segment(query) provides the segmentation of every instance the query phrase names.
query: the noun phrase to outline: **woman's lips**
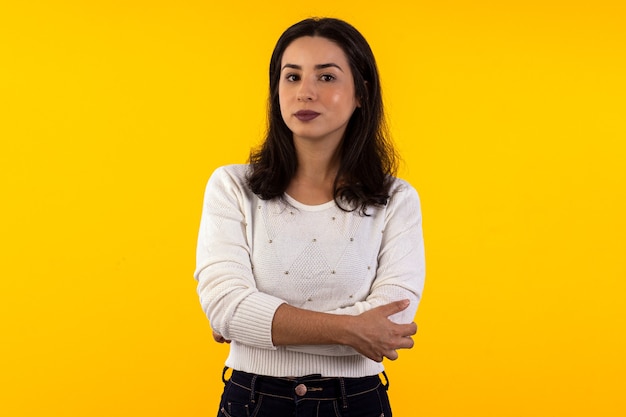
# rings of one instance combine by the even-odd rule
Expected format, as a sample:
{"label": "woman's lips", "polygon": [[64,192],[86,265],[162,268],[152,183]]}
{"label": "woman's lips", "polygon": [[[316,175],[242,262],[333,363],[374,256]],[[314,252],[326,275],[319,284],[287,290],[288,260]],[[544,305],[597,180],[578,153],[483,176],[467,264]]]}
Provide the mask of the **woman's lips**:
{"label": "woman's lips", "polygon": [[320,115],[320,113],[308,110],[302,110],[297,112],[293,115],[299,120],[302,121],[309,121],[314,119]]}

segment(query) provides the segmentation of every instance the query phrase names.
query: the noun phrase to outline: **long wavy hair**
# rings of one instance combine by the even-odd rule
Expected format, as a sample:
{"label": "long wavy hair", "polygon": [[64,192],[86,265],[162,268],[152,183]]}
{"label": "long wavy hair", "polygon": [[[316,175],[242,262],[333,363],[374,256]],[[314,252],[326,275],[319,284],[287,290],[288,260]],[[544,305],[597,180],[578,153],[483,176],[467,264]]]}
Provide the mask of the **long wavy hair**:
{"label": "long wavy hair", "polygon": [[292,134],[282,118],[279,101],[279,87],[281,64],[284,51],[295,39],[306,36],[317,36],[325,38],[339,45],[347,57],[354,80],[355,94],[361,105],[352,114],[340,145],[340,164],[333,191],[335,201],[340,208],[346,211],[359,210],[360,215],[367,215],[366,207],[386,205],[389,195],[390,184],[397,167],[397,155],[389,138],[384,113],[380,81],[375,58],[367,41],[353,26],[341,20],[332,18],[310,18],[295,24],[287,29],[278,40],[271,57],[269,71],[268,126],[265,140],[259,149],[253,150],[250,155],[251,171],[247,178],[250,189],[262,199],[282,198],[297,169],[297,159]]}

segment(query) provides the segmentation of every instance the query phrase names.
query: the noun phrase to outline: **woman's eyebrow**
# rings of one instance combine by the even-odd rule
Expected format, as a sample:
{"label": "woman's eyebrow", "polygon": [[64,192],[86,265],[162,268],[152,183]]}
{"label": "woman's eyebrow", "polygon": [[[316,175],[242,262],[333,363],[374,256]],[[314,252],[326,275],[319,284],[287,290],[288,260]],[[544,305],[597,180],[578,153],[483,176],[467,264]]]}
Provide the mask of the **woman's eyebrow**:
{"label": "woman's eyebrow", "polygon": [[[325,64],[321,64],[315,65],[314,69],[316,70],[323,69],[331,67],[334,67],[338,69],[343,73],[343,69],[338,65],[334,63],[327,63]],[[287,68],[299,70],[302,70],[302,66],[294,64],[291,64],[287,63],[282,67],[281,71],[282,71]]]}

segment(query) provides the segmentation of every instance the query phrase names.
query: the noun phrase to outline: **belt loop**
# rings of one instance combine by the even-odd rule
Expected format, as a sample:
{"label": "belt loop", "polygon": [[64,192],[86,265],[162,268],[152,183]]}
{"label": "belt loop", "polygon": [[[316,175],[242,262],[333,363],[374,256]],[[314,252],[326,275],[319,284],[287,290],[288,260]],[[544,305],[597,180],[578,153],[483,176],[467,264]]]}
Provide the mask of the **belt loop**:
{"label": "belt loop", "polygon": [[222,380],[224,384],[227,384],[228,380],[227,381],[225,377],[227,370],[228,372],[229,367],[227,366],[225,366],[223,370],[222,376]]}
{"label": "belt loop", "polygon": [[255,384],[258,377],[256,374],[252,376],[250,390],[251,390],[250,397],[250,401],[251,403],[255,403]]}
{"label": "belt loop", "polygon": [[386,371],[382,371],[382,376],[383,374],[385,381],[385,385],[384,383],[385,390],[388,390],[390,385],[389,380],[385,372]]}
{"label": "belt loop", "polygon": [[343,377],[339,377],[338,379],[339,381],[342,399],[342,405],[344,410],[348,408],[347,396],[346,393],[345,382]]}

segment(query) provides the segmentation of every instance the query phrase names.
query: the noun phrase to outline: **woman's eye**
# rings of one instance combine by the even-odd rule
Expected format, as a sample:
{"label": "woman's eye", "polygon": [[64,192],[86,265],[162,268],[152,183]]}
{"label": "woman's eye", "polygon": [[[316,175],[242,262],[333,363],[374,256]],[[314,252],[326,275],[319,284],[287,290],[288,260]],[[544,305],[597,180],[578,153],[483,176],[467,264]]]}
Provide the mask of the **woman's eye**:
{"label": "woman's eye", "polygon": [[295,74],[289,74],[286,76],[286,80],[289,81],[294,82],[292,81],[296,81],[300,78]]}
{"label": "woman's eye", "polygon": [[320,77],[320,78],[322,81],[329,82],[334,80],[336,78],[332,75],[328,74],[325,74]]}

